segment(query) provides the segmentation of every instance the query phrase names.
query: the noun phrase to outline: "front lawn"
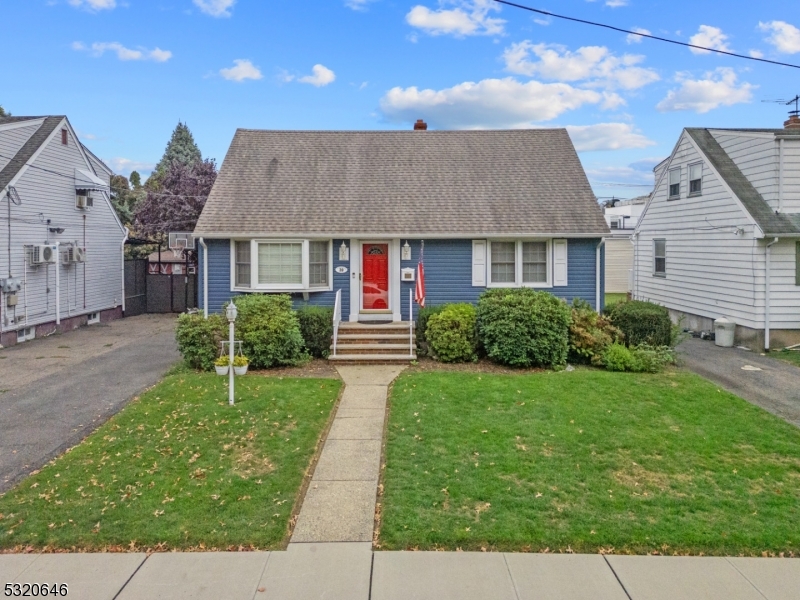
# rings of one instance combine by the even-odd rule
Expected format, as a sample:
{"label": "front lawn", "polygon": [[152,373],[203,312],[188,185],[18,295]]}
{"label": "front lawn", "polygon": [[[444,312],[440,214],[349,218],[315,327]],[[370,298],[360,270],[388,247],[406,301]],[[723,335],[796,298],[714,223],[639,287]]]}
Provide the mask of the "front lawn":
{"label": "front lawn", "polygon": [[338,380],[265,377],[252,375],[236,378],[236,406],[228,407],[226,377],[184,371],[170,376],[119,413],[79,445],[0,498],[0,550],[27,547],[57,549],[101,549],[278,548],[286,536],[293,506],[318,440],[338,396],[341,384]]}
{"label": "front lawn", "polygon": [[379,545],[385,549],[487,550],[722,554],[800,553],[800,430],[692,374],[674,370],[660,375],[612,373],[579,368],[575,371],[510,375],[434,372],[402,375],[393,385],[388,431]]}

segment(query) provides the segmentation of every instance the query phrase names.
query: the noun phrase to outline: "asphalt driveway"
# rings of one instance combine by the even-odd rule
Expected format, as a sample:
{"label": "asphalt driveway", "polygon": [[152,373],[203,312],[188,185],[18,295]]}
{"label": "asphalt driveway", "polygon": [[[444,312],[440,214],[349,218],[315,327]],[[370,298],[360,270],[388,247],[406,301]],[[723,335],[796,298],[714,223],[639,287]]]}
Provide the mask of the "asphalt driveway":
{"label": "asphalt driveway", "polygon": [[725,389],[755,404],[795,425],[800,427],[800,367],[753,352],[736,348],[722,348],[715,345],[713,341],[702,340],[697,338],[688,338],[681,343],[678,350],[683,363],[690,370],[716,383]]}
{"label": "asphalt driveway", "polygon": [[29,473],[76,444],[114,414],[141,391],[156,383],[179,358],[175,342],[176,317],[172,315],[143,315],[84,328],[0,350],[0,493],[4,492]]}

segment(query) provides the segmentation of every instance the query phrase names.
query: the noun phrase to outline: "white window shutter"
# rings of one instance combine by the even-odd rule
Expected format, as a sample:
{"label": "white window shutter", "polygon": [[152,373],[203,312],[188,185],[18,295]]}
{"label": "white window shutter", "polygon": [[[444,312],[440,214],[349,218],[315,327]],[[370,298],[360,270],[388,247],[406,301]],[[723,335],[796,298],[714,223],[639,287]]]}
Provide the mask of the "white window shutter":
{"label": "white window shutter", "polygon": [[554,269],[553,286],[568,286],[568,262],[567,258],[568,254],[567,249],[567,240],[554,240],[553,243]]}
{"label": "white window shutter", "polygon": [[486,287],[486,258],[487,250],[486,246],[487,242],[484,240],[473,240],[472,255],[472,286],[477,287]]}

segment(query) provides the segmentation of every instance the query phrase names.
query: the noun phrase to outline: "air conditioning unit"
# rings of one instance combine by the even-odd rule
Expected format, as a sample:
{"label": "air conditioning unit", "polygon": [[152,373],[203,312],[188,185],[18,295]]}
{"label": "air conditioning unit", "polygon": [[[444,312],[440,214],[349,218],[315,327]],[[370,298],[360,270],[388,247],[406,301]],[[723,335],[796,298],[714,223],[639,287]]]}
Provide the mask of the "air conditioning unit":
{"label": "air conditioning unit", "polygon": [[78,193],[76,196],[76,208],[83,209],[89,208],[93,207],[93,199],[91,195],[87,193]]}
{"label": "air conditioning unit", "polygon": [[66,264],[75,263],[81,263],[85,262],[86,258],[84,249],[78,246],[69,246],[64,248],[62,255],[62,263]]}
{"label": "air conditioning unit", "polygon": [[54,263],[56,260],[56,254],[57,250],[55,245],[38,245],[31,248],[31,264],[37,264]]}

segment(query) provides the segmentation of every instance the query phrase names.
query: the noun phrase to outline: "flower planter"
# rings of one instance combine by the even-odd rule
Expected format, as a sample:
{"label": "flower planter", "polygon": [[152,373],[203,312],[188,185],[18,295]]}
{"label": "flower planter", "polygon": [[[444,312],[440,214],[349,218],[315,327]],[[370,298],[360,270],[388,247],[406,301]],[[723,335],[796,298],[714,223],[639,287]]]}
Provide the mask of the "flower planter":
{"label": "flower planter", "polygon": [[246,374],[248,369],[248,365],[243,365],[245,366],[234,366],[234,371],[235,375],[244,375]]}
{"label": "flower planter", "polygon": [[216,374],[222,376],[227,375],[229,371],[229,366],[215,366]]}

